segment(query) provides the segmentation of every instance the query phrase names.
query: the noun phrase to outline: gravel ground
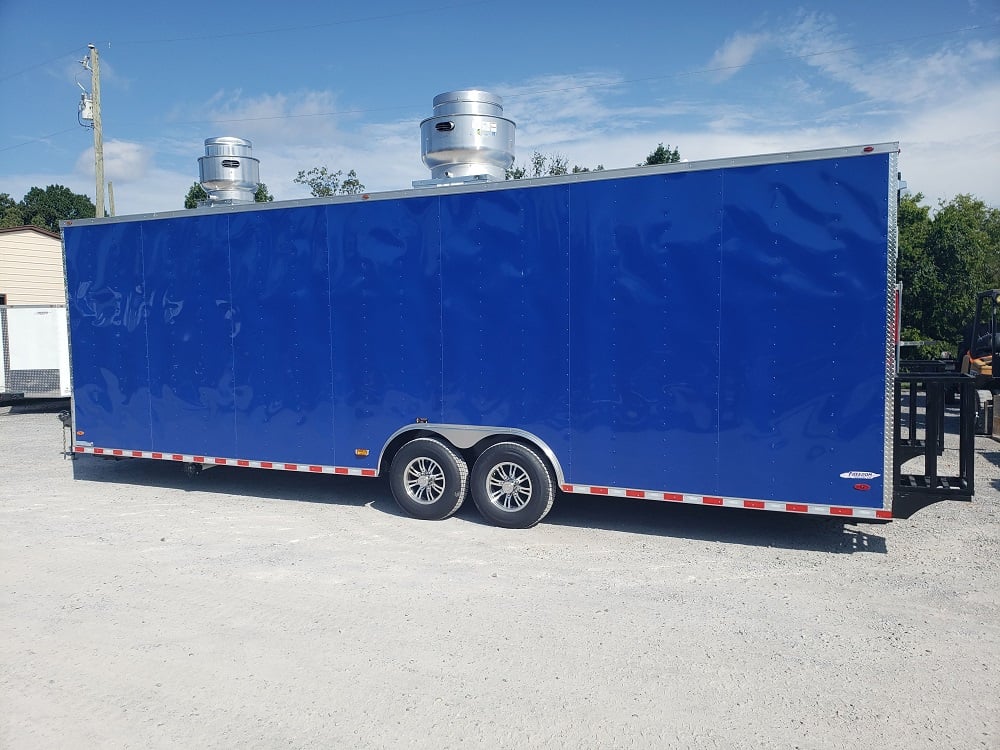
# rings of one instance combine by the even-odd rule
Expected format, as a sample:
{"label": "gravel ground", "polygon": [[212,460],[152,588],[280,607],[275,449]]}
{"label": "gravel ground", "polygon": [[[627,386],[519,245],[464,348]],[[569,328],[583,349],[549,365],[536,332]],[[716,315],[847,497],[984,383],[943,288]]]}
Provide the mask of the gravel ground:
{"label": "gravel ground", "polygon": [[561,495],[546,522],[528,531],[506,531],[481,523],[471,503],[446,522],[420,522],[400,515],[383,480],[337,478],[219,467],[188,481],[175,463],[62,458],[62,428],[52,409],[0,409],[0,747],[7,748],[391,748],[605,748],[999,748],[1000,731],[1000,442],[977,437],[977,500],[937,504],[904,521],[865,525],[835,519]]}

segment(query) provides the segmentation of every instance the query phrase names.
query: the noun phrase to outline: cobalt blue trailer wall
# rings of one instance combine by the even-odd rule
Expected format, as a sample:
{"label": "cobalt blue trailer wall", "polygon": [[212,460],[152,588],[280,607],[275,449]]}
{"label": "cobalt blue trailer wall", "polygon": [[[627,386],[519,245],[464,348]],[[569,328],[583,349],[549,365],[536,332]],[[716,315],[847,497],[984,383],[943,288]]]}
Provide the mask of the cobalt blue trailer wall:
{"label": "cobalt blue trailer wall", "polygon": [[[77,444],[105,448],[373,470],[389,436],[414,422],[518,429],[534,435],[552,451],[562,483],[849,507],[888,508],[887,383],[892,367],[888,336],[894,224],[894,154],[845,155],[685,165],[529,182],[486,185],[76,223],[64,227],[71,326]],[[860,486],[847,472],[875,474]]]}

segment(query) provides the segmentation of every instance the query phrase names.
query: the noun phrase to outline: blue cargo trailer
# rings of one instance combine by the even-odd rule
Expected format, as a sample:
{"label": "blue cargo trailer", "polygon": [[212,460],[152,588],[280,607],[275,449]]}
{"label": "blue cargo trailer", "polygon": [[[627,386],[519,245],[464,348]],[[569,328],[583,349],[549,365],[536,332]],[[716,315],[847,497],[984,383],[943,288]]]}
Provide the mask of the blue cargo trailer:
{"label": "blue cargo trailer", "polygon": [[437,186],[414,190],[67,222],[63,226],[72,350],[74,452],[326,474],[388,476],[396,501],[413,516],[437,519],[454,514],[468,493],[488,520],[506,527],[531,527],[547,514],[557,491],[873,519],[892,518],[897,143],[656,166],[519,181]]}

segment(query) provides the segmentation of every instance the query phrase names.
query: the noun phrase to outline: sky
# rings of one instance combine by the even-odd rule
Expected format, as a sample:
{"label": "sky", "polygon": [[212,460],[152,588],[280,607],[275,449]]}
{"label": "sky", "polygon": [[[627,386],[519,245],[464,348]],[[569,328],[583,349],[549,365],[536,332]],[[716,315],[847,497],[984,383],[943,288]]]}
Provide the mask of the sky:
{"label": "sky", "polygon": [[93,132],[77,122],[81,91],[91,91],[91,75],[80,63],[93,43],[100,58],[105,169],[119,215],[177,210],[197,176],[205,138],[232,134],[252,141],[262,180],[278,201],[308,197],[308,189],[292,181],[299,171],[325,165],[330,171],[355,169],[368,191],[400,190],[431,175],[420,159],[419,122],[432,115],[432,98],[445,91],[478,87],[503,96],[504,116],[516,122],[517,163],[525,163],[534,151],[562,156],[572,165],[624,168],[640,163],[660,142],[677,148],[685,161],[898,141],[903,180],[931,206],[965,192],[1000,208],[1000,2],[993,0],[842,2],[817,4],[732,2],[665,3],[622,0],[607,3],[370,0],[366,3],[174,2],[165,4],[0,1],[0,191],[19,201],[30,188],[58,184],[94,198]]}

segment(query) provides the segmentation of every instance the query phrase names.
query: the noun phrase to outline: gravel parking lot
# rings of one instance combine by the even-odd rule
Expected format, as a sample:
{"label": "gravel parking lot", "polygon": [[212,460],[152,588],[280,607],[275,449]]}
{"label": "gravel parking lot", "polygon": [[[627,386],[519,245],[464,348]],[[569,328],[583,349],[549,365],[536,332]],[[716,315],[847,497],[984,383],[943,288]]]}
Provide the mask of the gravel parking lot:
{"label": "gravel parking lot", "polygon": [[0,748],[397,748],[673,748],[998,748],[1000,732],[1000,442],[977,437],[977,499],[972,503],[937,504],[902,522],[863,524],[823,518],[561,495],[547,521],[528,531],[507,531],[481,523],[472,503],[445,522],[422,522],[400,515],[383,480],[338,478],[220,467],[188,480],[175,463],[62,457],[63,431],[53,408],[0,410]]}

